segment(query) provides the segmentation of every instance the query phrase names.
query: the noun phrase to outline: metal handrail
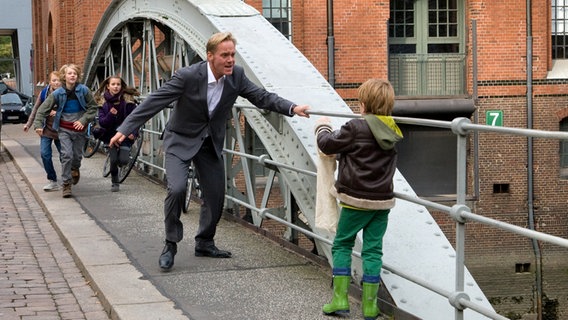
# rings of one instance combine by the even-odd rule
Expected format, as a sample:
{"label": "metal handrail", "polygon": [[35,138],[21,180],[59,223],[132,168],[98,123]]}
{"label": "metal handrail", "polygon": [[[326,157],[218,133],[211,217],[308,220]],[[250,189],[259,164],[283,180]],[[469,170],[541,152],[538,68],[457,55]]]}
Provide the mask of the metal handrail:
{"label": "metal handrail", "polygon": [[[521,227],[473,213],[464,203],[465,195],[465,190],[458,190],[458,199],[456,204],[452,206],[447,206],[417,197],[395,192],[396,198],[424,206],[450,215],[457,223],[457,233],[463,232],[464,224],[469,220],[474,221],[526,237],[568,248],[568,239]],[[508,319],[495,312],[487,309],[469,300],[468,296],[463,291],[464,274],[458,271],[464,268],[464,245],[456,245],[456,253],[458,257],[456,261],[459,279],[456,277],[456,290],[451,292],[440,287],[435,284],[426,282],[387,263],[383,263],[383,268],[388,271],[448,299],[449,303],[456,308],[456,319],[461,319],[463,309],[468,308],[493,319]],[[445,121],[400,117],[393,117],[397,123],[443,128],[450,129],[461,139],[472,131],[487,132],[552,139],[568,139],[568,133],[519,128],[501,127],[473,124],[467,118],[457,118],[452,121]],[[270,209],[265,207],[259,208],[255,205],[226,194],[224,198],[256,212],[263,218],[268,218],[329,245],[333,245],[331,240],[270,213]],[[252,160],[267,168],[276,167],[315,177],[317,172],[303,169],[284,163],[272,160],[269,155],[265,154],[258,156],[223,148],[223,152]],[[315,110],[307,110],[308,114],[313,115],[344,118],[358,118],[362,115],[354,114],[327,112]],[[257,109],[251,106],[235,104],[236,108],[251,109]],[[362,254],[354,249],[353,255],[360,258]],[[159,166],[139,160],[158,169],[163,169]],[[162,133],[145,129],[151,134],[157,135]],[[455,241],[464,241],[458,235]]]}
{"label": "metal handrail", "polygon": [[[529,238],[546,242],[568,248],[568,239],[555,236],[521,227],[494,219],[488,218],[474,213],[463,203],[465,198],[465,188],[458,195],[457,204],[451,207],[443,205],[417,197],[413,197],[396,192],[394,197],[410,202],[432,208],[450,215],[457,223],[456,232],[464,237],[464,230],[467,219]],[[456,319],[463,319],[463,309],[468,308],[493,319],[508,319],[469,300],[467,294],[463,292],[464,273],[459,271],[464,269],[464,245],[457,245],[456,270],[460,279],[456,278],[456,288],[455,292],[450,292],[431,283],[426,282],[385,263],[383,265],[384,269],[425,288],[447,298],[450,304],[456,308]],[[473,124],[466,118],[457,118],[452,121],[444,121],[399,117],[394,117],[397,123],[427,126],[451,129],[461,139],[471,131],[488,132],[553,139],[568,139],[568,132],[555,132],[532,129],[501,127]],[[263,217],[267,217],[325,243],[332,244],[330,240],[273,215],[267,212],[268,208],[259,208],[239,200],[231,196],[226,196],[226,198],[257,212]],[[271,160],[268,155],[255,156],[231,150],[224,149],[224,152],[230,153],[258,161],[261,165],[265,163],[313,176],[318,173],[301,169]],[[355,114],[337,113],[312,110],[308,110],[309,115],[315,115],[346,118],[357,118],[362,116]],[[362,257],[359,251],[353,251],[353,256]],[[255,108],[245,105],[234,105],[240,108]],[[460,241],[460,236],[456,236],[456,241]],[[465,241],[465,237],[461,241]]]}
{"label": "metal handrail", "polygon": [[[467,296],[460,295],[461,292],[450,292],[432,283],[429,283],[411,275],[386,263],[383,263],[383,268],[388,271],[440,295],[446,297],[449,301],[454,300],[453,304],[459,305],[467,307],[493,319],[509,319],[494,312],[476,304],[467,299]],[[301,232],[307,236],[312,237],[328,244],[332,246],[332,241],[313,232],[278,217],[269,213],[270,208],[259,208],[246,202],[226,194],[225,198],[256,212],[263,218],[269,218],[297,231]],[[289,169],[301,173],[306,173],[310,175],[317,175],[317,173],[300,169],[268,159],[268,155],[255,156],[230,150],[224,149],[224,152],[241,156],[253,160],[257,160],[260,164],[267,163],[275,166]],[[438,210],[450,213],[452,211],[452,207],[437,204],[423,199],[410,197],[396,192],[395,197],[408,201],[435,208]],[[360,258],[361,254],[358,250],[353,250],[353,255]],[[545,241],[549,239],[545,237],[541,239]],[[568,240],[560,239],[565,241],[568,247]],[[525,228],[516,227],[520,229]],[[558,237],[548,236],[554,238]],[[534,232],[540,234],[539,232]]]}

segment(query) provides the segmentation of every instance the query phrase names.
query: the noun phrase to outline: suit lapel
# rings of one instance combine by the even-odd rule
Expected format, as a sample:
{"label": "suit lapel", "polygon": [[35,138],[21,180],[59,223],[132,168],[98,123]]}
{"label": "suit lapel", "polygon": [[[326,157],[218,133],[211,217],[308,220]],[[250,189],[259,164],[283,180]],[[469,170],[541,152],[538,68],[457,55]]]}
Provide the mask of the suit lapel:
{"label": "suit lapel", "polygon": [[198,69],[197,81],[199,88],[199,94],[200,100],[205,102],[199,107],[206,109],[203,111],[208,115],[207,95],[208,81],[208,64],[206,60]]}

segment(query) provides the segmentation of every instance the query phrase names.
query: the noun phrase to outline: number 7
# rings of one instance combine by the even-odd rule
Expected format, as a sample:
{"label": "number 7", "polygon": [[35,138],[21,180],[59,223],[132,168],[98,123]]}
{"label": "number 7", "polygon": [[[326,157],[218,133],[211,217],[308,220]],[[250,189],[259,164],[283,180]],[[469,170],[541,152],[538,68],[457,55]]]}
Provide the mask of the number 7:
{"label": "number 7", "polygon": [[498,112],[489,112],[489,116],[492,118],[491,125],[491,126],[495,126],[499,117],[500,113]]}

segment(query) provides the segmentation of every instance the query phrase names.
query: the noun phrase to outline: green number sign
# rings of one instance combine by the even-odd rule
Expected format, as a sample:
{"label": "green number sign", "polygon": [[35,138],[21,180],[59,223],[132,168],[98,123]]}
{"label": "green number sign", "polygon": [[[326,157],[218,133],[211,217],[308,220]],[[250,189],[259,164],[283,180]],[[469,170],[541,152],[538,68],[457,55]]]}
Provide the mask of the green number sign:
{"label": "green number sign", "polygon": [[486,111],[486,123],[487,125],[496,126],[503,126],[503,111],[501,110],[490,110]]}

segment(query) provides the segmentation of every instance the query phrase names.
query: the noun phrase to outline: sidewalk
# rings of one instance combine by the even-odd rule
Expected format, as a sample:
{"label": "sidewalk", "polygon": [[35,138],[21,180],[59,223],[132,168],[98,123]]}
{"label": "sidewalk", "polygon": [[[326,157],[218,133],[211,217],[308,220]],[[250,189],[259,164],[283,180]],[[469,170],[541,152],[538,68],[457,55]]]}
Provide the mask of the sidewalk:
{"label": "sidewalk", "polygon": [[[332,297],[330,270],[329,270],[236,222],[225,219],[221,220],[216,238],[218,247],[232,251],[233,259],[213,259],[193,256],[195,230],[198,218],[197,207],[191,207],[189,213],[181,216],[185,226],[184,240],[179,244],[173,271],[165,273],[159,269],[158,258],[163,246],[163,202],[165,195],[164,187],[134,172],[126,179],[118,193],[110,193],[110,179],[102,178],[101,170],[104,159],[102,153],[83,160],[80,183],[73,187],[73,198],[63,199],[60,191],[46,193],[41,189],[46,182],[45,174],[39,160],[39,139],[35,134],[24,133],[19,125],[5,125],[2,129],[2,144],[14,160],[14,170],[22,172],[23,178],[17,186],[30,187],[24,199],[37,197],[39,214],[43,215],[42,206],[93,291],[110,318],[123,320],[158,319],[170,320],[183,319],[212,320],[218,319],[245,320],[265,319],[274,320],[304,320],[333,319],[322,315],[321,306]],[[355,294],[351,299],[351,315],[347,319],[362,319],[360,302]],[[6,181],[6,186],[14,185]],[[0,310],[5,310],[3,302]]]}
{"label": "sidewalk", "polygon": [[0,188],[0,232],[1,236],[0,247],[0,319],[6,320],[27,319],[49,320],[72,319],[102,320],[109,318],[97,296],[83,276],[55,230],[18,169],[14,164],[5,150],[0,149],[0,184],[5,187]]}

